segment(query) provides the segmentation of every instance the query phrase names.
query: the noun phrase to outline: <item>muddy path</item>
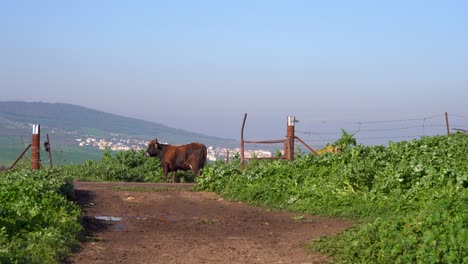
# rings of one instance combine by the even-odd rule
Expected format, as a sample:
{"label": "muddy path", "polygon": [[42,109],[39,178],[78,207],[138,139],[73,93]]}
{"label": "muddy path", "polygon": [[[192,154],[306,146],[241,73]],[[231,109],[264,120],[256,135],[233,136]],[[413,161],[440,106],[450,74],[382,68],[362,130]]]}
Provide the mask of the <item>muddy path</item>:
{"label": "muddy path", "polygon": [[335,234],[351,226],[352,221],[336,218],[328,218],[296,213],[282,212],[260,208],[237,202],[228,201],[213,193],[189,191],[191,184],[112,183],[98,183],[76,182],[75,186],[78,202],[86,214],[85,223],[89,233],[87,241],[83,243],[81,249],[67,259],[66,263],[244,263],[327,263],[327,256],[311,254],[304,249],[304,243],[319,236]]}

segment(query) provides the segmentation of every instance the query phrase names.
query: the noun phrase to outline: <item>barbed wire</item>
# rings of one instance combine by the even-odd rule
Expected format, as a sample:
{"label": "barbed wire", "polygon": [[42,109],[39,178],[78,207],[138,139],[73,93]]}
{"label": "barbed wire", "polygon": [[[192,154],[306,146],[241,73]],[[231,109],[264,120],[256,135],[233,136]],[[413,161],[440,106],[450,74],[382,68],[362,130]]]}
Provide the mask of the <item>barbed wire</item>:
{"label": "barbed wire", "polygon": [[453,115],[452,114],[449,116],[454,117],[467,118],[468,120],[468,116],[458,115],[457,114]]}
{"label": "barbed wire", "polygon": [[360,129],[355,133],[360,132],[374,132],[387,131],[404,130],[415,128],[418,128],[422,126],[407,126],[405,127],[390,128],[382,129]]}
{"label": "barbed wire", "polygon": [[[394,136],[376,137],[356,137],[355,139],[359,140],[372,139],[389,139],[396,138],[394,139],[403,138],[416,138],[424,136],[425,135],[413,135],[409,136]],[[315,142],[328,142],[336,140],[338,138],[328,138],[324,139],[314,139],[308,140],[306,141]]]}
{"label": "barbed wire", "polygon": [[[378,140],[382,141],[385,145],[384,140],[395,141],[419,138],[425,136],[446,134],[446,130],[441,128],[447,128],[445,117],[445,113],[418,118],[397,119],[387,120],[363,121],[356,122],[352,121],[340,122],[323,120],[318,123],[309,124],[315,127],[307,130],[301,129],[294,131],[300,135],[307,135],[303,140],[309,142],[317,148],[321,148],[326,143],[334,142],[340,138],[344,133],[338,130],[344,129],[349,134],[353,135],[356,140],[361,141],[366,141],[367,145]],[[465,122],[461,122],[456,118],[468,118],[466,115],[454,114],[456,115],[449,115],[449,125],[452,130],[458,130],[468,128]],[[410,123],[414,124],[402,125],[397,124]]]}
{"label": "barbed wire", "polygon": [[323,132],[325,133],[319,132],[315,132],[307,131],[309,132],[303,131],[301,131],[295,130],[295,133],[305,134],[312,135],[342,135],[341,131],[340,133],[336,132]]}
{"label": "barbed wire", "polygon": [[354,123],[356,124],[369,124],[388,123],[403,122],[418,121],[430,119],[433,119],[438,117],[442,117],[445,115],[443,114],[439,114],[441,115],[436,115],[427,117],[419,118],[403,119],[391,120],[373,121],[362,122],[360,121]]}
{"label": "barbed wire", "polygon": [[[406,130],[414,128],[435,127],[446,127],[446,125],[418,125],[416,126],[410,126],[393,128],[377,129],[359,129],[352,132],[350,133],[352,134],[356,134],[360,132],[380,132],[391,131]],[[313,135],[342,135],[342,133],[334,132],[320,132],[304,131],[296,130],[295,132],[300,134]],[[463,128],[467,128],[468,126],[462,126],[454,125],[453,127]]]}
{"label": "barbed wire", "polygon": [[[406,130],[416,128],[423,128],[432,127],[439,128],[446,127],[446,125],[424,124],[420,125],[411,126],[399,127],[392,128],[372,129],[362,129],[352,130],[355,131],[350,133],[353,134],[360,132],[382,132],[389,131]],[[340,132],[321,132],[307,131],[295,130],[295,133],[310,135],[342,135],[342,133]],[[455,125],[450,125],[450,127],[464,128],[468,128],[468,126],[462,125],[457,125],[453,124]]]}

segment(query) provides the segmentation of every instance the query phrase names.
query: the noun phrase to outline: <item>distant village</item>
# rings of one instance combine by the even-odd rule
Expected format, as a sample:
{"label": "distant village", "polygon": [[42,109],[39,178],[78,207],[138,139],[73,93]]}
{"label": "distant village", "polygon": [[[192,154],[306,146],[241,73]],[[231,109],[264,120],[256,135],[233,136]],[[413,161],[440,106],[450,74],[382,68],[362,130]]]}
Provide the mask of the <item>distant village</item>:
{"label": "distant village", "polygon": [[[119,139],[115,138],[109,139],[100,139],[88,137],[84,139],[80,138],[75,139],[80,147],[91,147],[98,148],[102,150],[107,149],[114,151],[139,150],[146,149],[147,140],[123,139]],[[228,148],[208,146],[207,158],[209,161],[226,160],[228,153],[230,158],[234,157],[236,153],[240,153],[240,148],[228,149]],[[245,149],[245,157],[248,158],[255,157],[253,156],[260,158],[271,157],[273,152],[265,150],[249,150]]]}

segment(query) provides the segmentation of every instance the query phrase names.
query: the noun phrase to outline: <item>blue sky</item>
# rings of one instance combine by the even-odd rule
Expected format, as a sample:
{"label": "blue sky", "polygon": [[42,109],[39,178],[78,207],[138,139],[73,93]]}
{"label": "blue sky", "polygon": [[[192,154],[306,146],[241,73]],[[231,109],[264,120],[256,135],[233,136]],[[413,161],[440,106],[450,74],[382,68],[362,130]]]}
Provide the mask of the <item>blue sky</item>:
{"label": "blue sky", "polygon": [[297,129],[314,130],[314,122],[322,120],[343,122],[421,118],[447,112],[468,116],[468,1],[192,1],[19,1],[0,2],[0,100],[14,100],[70,103],[117,114],[162,123],[170,126],[222,137],[238,138],[244,113],[248,113],[246,133],[250,139],[275,139],[284,137],[286,115],[295,115],[301,122]]}

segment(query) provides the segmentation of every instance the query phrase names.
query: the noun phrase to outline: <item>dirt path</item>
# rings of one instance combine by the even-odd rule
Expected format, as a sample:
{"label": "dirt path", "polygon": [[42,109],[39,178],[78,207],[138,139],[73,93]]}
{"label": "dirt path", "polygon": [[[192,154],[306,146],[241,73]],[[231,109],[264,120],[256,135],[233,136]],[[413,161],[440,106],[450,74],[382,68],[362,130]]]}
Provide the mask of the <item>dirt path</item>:
{"label": "dirt path", "polygon": [[[87,228],[92,232],[92,238],[83,244],[81,250],[67,259],[67,263],[235,263],[327,263],[326,256],[312,255],[304,250],[303,243],[320,236],[334,234],[352,225],[351,221],[334,218],[327,218],[295,213],[273,211],[225,200],[213,193],[197,192],[189,192],[190,184],[106,183],[95,183],[75,182],[78,202],[85,211]],[[102,216],[105,220],[99,220],[94,217]]]}

